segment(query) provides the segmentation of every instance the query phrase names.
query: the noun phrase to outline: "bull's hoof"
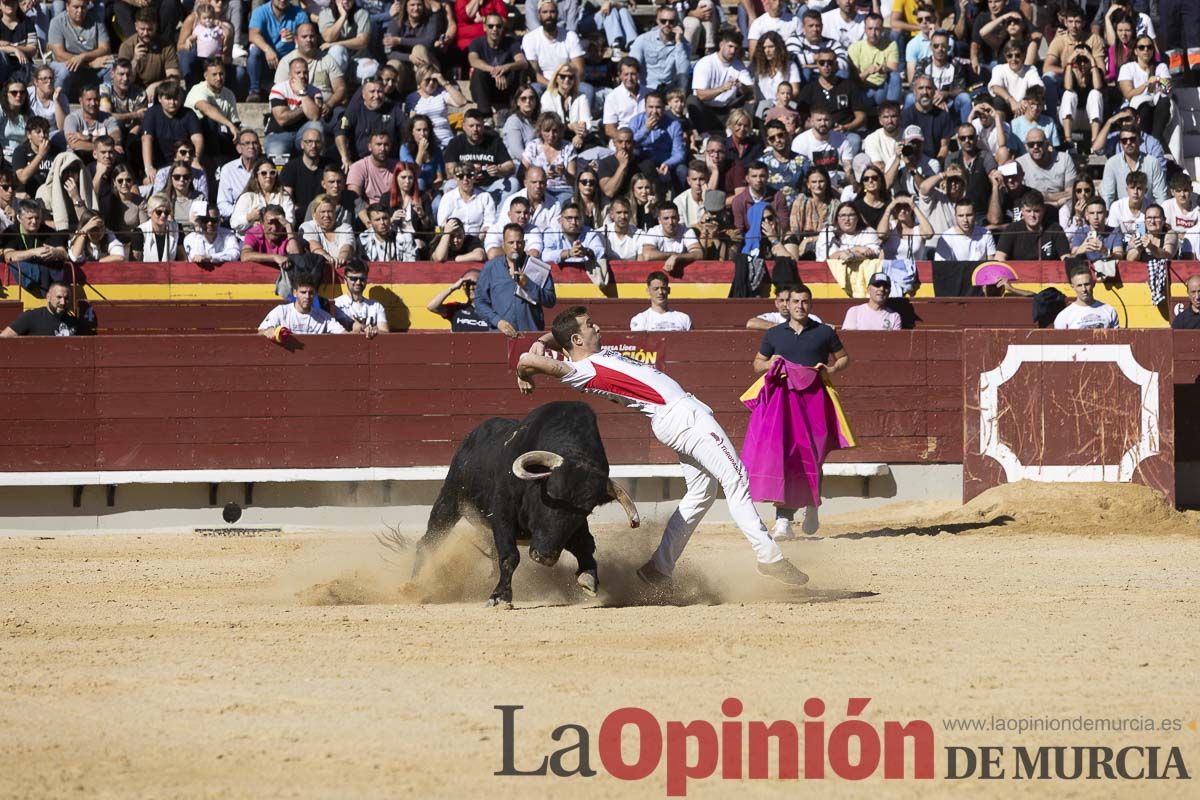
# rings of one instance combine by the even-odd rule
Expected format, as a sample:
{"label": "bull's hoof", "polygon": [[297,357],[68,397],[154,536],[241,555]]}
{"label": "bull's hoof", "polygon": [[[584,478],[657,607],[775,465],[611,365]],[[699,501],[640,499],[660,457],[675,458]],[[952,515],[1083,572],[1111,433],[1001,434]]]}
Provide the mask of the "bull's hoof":
{"label": "bull's hoof", "polygon": [[496,608],[500,610],[513,610],[513,604],[511,600],[506,601],[499,598],[493,597],[488,600],[485,604],[485,607],[492,608]]}
{"label": "bull's hoof", "polygon": [[596,571],[590,570],[582,572],[577,575],[577,583],[583,593],[590,597],[596,597],[598,589],[598,580]]}

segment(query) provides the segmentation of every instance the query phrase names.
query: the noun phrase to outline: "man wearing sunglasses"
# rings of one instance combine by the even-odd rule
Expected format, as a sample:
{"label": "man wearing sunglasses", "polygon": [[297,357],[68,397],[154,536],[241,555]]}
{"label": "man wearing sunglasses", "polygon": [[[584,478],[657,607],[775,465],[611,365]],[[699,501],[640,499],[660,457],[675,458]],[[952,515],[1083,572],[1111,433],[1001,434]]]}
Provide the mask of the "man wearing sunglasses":
{"label": "man wearing sunglasses", "polygon": [[677,10],[672,5],[660,5],[657,11],[655,28],[639,35],[631,45],[630,56],[641,65],[642,82],[649,90],[665,92],[672,88],[678,88],[686,92],[689,84],[690,70],[690,49],[682,34]]}
{"label": "man wearing sunglasses", "polygon": [[845,136],[852,157],[860,152],[862,147],[861,135],[866,119],[863,102],[864,93],[858,83],[837,76],[838,62],[834,51],[826,49],[819,52],[815,62],[817,69],[817,80],[805,83],[796,97],[796,102],[801,111],[823,107],[830,113],[833,130]]}
{"label": "man wearing sunglasses", "polygon": [[1106,161],[1104,169],[1101,190],[1101,198],[1110,206],[1118,199],[1128,196],[1125,190],[1125,178],[1131,172],[1138,171],[1146,174],[1150,202],[1160,204],[1168,198],[1164,173],[1157,160],[1149,156],[1141,150],[1142,134],[1136,122],[1129,120],[1121,126],[1118,140],[1120,151]]}
{"label": "man wearing sunglasses", "polygon": [[961,166],[966,180],[966,194],[975,205],[977,214],[986,214],[991,189],[989,174],[998,167],[996,160],[992,154],[980,147],[980,135],[972,124],[963,124],[957,129],[956,138],[959,148],[946,157],[946,166],[953,164]]}
{"label": "man wearing sunglasses", "polygon": [[[967,76],[964,67],[950,58],[951,38],[949,32],[940,28],[933,33],[930,43],[931,55],[920,60],[914,67],[914,76],[928,76],[934,83],[934,105],[948,111],[952,109],[958,122],[965,122],[970,114],[972,106],[970,96],[966,90],[967,84]],[[906,101],[906,106],[914,104],[916,98],[910,94]]]}
{"label": "man wearing sunglasses", "polygon": [[[1107,158],[1122,151],[1119,140],[1122,129],[1127,122],[1139,122],[1136,110],[1126,108],[1116,112],[1105,119],[1100,129],[1093,137],[1091,153],[1095,155],[1103,155]],[[1139,151],[1156,160],[1165,173],[1168,165],[1162,144],[1154,136],[1139,129]]]}
{"label": "man wearing sunglasses", "polygon": [[390,333],[386,312],[382,304],[376,301],[368,299],[365,295],[369,271],[368,265],[361,260],[355,259],[348,262],[344,269],[346,291],[334,301],[333,316],[348,332],[361,333],[369,340],[377,335]]}
{"label": "man wearing sunglasses", "polygon": [[1042,193],[1045,197],[1045,203],[1056,211],[1071,198],[1072,188],[1077,177],[1077,172],[1074,161],[1067,153],[1054,150],[1044,131],[1035,127],[1026,134],[1025,143],[1027,152],[1017,159],[1023,170],[1026,177],[1026,184]]}
{"label": "man wearing sunglasses", "polygon": [[183,245],[187,260],[207,268],[212,268],[226,262],[240,260],[241,252],[240,242],[232,230],[221,226],[219,212],[214,208],[209,208],[206,213],[195,218],[196,229],[185,237]]}
{"label": "man wearing sunglasses", "polygon": [[[474,304],[475,291],[480,274],[479,269],[469,269],[454,283],[446,287],[427,304],[427,310],[450,322],[451,332],[486,332],[489,327],[487,321],[478,316]],[[448,298],[461,288],[467,302],[447,302]]]}
{"label": "man wearing sunglasses", "polygon": [[[474,39],[467,49],[467,58],[472,70],[470,85],[471,96],[480,112],[487,116],[493,116],[496,109],[503,109],[510,105],[513,97],[520,85],[520,79],[527,71],[528,63],[521,49],[521,41],[506,32],[504,19],[498,13],[489,13],[484,20],[484,36]],[[496,128],[502,127],[502,121],[496,121]]]}

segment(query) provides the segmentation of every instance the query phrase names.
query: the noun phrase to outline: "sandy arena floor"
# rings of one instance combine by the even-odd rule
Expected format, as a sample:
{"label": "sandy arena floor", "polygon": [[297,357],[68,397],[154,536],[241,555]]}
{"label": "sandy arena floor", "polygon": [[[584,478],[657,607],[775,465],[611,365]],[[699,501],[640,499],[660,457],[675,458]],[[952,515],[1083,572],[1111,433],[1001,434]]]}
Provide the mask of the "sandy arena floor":
{"label": "sandy arena floor", "polygon": [[[632,704],[666,719],[721,721],[720,701],[734,695],[746,704],[742,719],[803,721],[802,702],[811,696],[825,699],[827,730],[843,718],[848,697],[870,697],[868,721],[925,719],[935,727],[937,781],[852,783],[832,777],[820,782],[702,780],[689,783],[689,796],[921,796],[965,789],[975,796],[1028,791],[1046,797],[1195,796],[1193,782],[946,782],[944,748],[951,745],[1178,745],[1194,778],[1200,769],[1200,734],[1185,724],[1200,717],[1200,647],[1195,643],[1200,606],[1200,528],[1196,516],[1171,513],[1135,487],[1001,487],[961,509],[939,506],[883,507],[872,515],[827,520],[822,540],[785,545],[787,553],[813,577],[810,593],[793,595],[753,576],[750,550],[732,528],[703,528],[685,553],[676,594],[662,599],[641,596],[628,574],[649,553],[658,531],[600,530],[602,597],[586,603],[573,592],[570,556],[552,571],[522,562],[513,612],[484,609],[491,582],[466,530],[445,564],[470,564],[460,596],[423,604],[398,588],[407,576],[408,557],[388,555],[370,536],[331,533],[233,538],[174,535],[0,538],[0,796],[219,797],[567,797],[665,796],[665,766],[645,780],[494,777],[502,757],[500,704],[517,704],[516,765],[527,768],[555,749],[549,731],[566,722],[588,728],[594,769],[599,728],[608,712]],[[948,733],[944,718],[993,716],[1179,718],[1185,727],[1173,733]]]}

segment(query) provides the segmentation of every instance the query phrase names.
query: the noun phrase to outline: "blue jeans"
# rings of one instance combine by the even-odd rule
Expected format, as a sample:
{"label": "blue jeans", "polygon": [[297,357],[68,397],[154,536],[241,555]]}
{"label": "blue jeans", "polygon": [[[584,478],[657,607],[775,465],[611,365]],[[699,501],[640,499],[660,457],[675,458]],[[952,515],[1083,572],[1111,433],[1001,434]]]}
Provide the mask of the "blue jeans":
{"label": "blue jeans", "polygon": [[889,74],[883,85],[877,88],[868,88],[865,92],[869,108],[878,109],[881,104],[886,101],[899,102],[901,93],[901,80],[899,70]]}
{"label": "blue jeans", "polygon": [[[1058,119],[1058,111],[1062,95],[1062,86],[1063,82],[1061,73],[1049,73],[1041,75],[1045,89],[1046,103],[1046,114],[1053,119]],[[1014,109],[1014,117],[1021,113],[1016,109]]]}
{"label": "blue jeans", "polygon": [[87,67],[81,67],[72,73],[64,62],[50,61],[49,65],[55,74],[55,86],[67,94],[70,99],[77,99],[71,96],[78,92],[79,88],[90,83],[100,84],[107,82],[111,69],[111,64],[98,70]]}
{"label": "blue jeans", "polygon": [[[254,92],[260,91],[263,79],[265,75],[268,91],[274,83],[274,73],[271,71],[264,52],[254,45],[249,45],[246,68],[249,75],[249,91]],[[281,58],[288,53],[283,53],[279,57]]]}
{"label": "blue jeans", "polygon": [[857,132],[847,132],[845,133],[847,144],[849,145],[852,152],[852,156],[858,155],[862,149],[862,137]]}
{"label": "blue jeans", "polygon": [[610,46],[619,46],[623,42],[622,49],[628,50],[631,46],[638,33],[634,18],[628,8],[614,8],[607,15],[603,15],[598,11],[590,17],[581,18],[578,34],[583,35],[602,29]]}
{"label": "blue jeans", "polygon": [[11,78],[15,77],[27,80],[29,72],[29,64],[21,65],[16,58],[4,53],[0,53],[0,85],[4,84]]}

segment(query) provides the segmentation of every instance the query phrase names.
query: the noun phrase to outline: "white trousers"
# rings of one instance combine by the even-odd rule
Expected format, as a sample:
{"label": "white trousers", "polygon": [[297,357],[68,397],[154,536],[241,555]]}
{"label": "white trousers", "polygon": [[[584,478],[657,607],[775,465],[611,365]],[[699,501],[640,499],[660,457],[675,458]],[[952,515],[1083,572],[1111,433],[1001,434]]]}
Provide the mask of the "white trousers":
{"label": "white trousers", "polygon": [[769,535],[752,502],[746,472],[733,444],[714,417],[710,408],[692,396],[687,394],[670,404],[652,420],[652,429],[658,440],[678,454],[687,488],[686,494],[667,523],[661,542],[652,559],[655,569],[665,575],[671,575],[694,530],[717,498],[717,485],[724,491],[732,518],[751,545],[759,563],[775,563],[783,558],[782,551]]}
{"label": "white trousers", "polygon": [[[1086,103],[1086,111],[1089,122],[1100,122],[1104,116],[1104,103],[1102,94],[1098,91],[1093,89],[1088,92]],[[1061,119],[1074,118],[1077,114],[1079,98],[1077,93],[1073,90],[1063,92],[1060,102],[1059,114]],[[1070,136],[1070,131],[1066,131],[1067,135]]]}

